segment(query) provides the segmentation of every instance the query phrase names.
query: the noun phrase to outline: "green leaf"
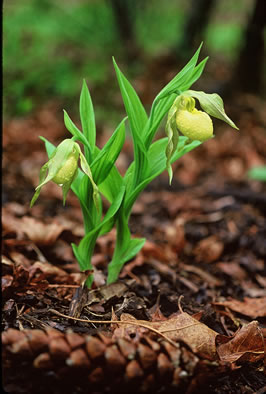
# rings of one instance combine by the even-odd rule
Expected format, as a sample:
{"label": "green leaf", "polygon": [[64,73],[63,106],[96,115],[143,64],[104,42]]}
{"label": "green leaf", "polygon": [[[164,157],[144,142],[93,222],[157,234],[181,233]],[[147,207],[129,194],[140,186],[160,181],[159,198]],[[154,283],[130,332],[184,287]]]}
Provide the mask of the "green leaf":
{"label": "green leaf", "polygon": [[[83,83],[80,98],[79,108],[80,112],[80,116],[82,127],[83,132],[90,146],[92,155],[93,156],[96,138],[96,133],[95,118],[93,106],[90,94],[85,80],[83,80]],[[87,157],[88,153],[87,151],[88,149],[85,147],[85,155],[90,165],[91,159]]]}
{"label": "green leaf", "polygon": [[167,85],[163,88],[156,98],[156,100],[161,99],[168,95],[172,93],[176,93],[177,91],[181,89],[182,90],[183,85],[193,73],[195,65],[196,65],[202,45],[202,42],[201,44],[196,52],[189,62],[186,65]]}
{"label": "green leaf", "polygon": [[189,90],[183,93],[191,96],[199,100],[202,109],[210,115],[221,120],[222,120],[227,123],[232,127],[238,130],[240,130],[238,128],[232,120],[226,115],[222,98],[217,94],[216,93],[210,94],[208,94],[202,91],[197,91]]}
{"label": "green leaf", "polygon": [[[67,182],[62,185],[63,199],[63,205],[65,205],[66,201],[66,199],[68,192],[71,187],[71,186],[73,179],[73,178],[71,179]],[[74,178],[76,175],[75,173]],[[76,172],[77,174],[77,171]]]}
{"label": "green leaf", "polygon": [[56,148],[57,147],[50,142],[44,137],[40,136],[39,138],[45,143],[45,147],[48,155],[49,160],[50,159],[52,155]]}
{"label": "green leaf", "polygon": [[[139,195],[146,186],[155,178],[163,172],[166,168],[166,161],[165,150],[168,143],[168,137],[155,141],[150,147],[148,154],[148,159],[150,163],[150,168],[151,168],[149,176],[141,183],[130,193],[126,194],[125,203],[125,209],[126,215],[129,215],[133,205]],[[199,141],[193,141],[187,144],[188,138],[183,136],[179,136],[178,146],[175,152],[171,158],[171,164],[188,152],[199,146],[202,143]]]}
{"label": "green leaf", "polygon": [[83,178],[82,178],[77,186],[77,196],[81,205],[82,210],[83,214],[84,222],[85,233],[87,233],[92,230],[95,226],[97,219],[101,217],[101,205],[100,206],[100,211],[98,212],[97,212],[95,204],[93,200],[93,192],[92,185],[88,177],[87,176],[83,176]]}
{"label": "green leaf", "polygon": [[184,82],[182,89],[183,91],[189,89],[191,85],[193,85],[200,77],[205,67],[207,61],[209,57],[207,57],[201,61],[194,69],[192,74],[189,76],[188,81]]}
{"label": "green leaf", "polygon": [[108,284],[112,283],[116,281],[122,268],[125,263],[133,258],[141,249],[145,243],[146,239],[144,238],[133,238],[132,240],[131,238],[121,254],[117,255],[116,258],[111,261],[108,265],[108,277],[107,282]]}
{"label": "green leaf", "polygon": [[71,245],[75,256],[79,264],[80,270],[83,271],[94,269],[91,263],[91,260],[95,245],[98,235],[99,231],[97,232],[98,231],[92,233],[91,236],[87,238],[86,243],[83,248],[80,247],[80,243],[79,246],[78,246],[72,243]]}
{"label": "green leaf", "polygon": [[168,112],[177,96],[175,95],[177,94],[172,94],[160,100],[159,100],[155,106],[154,104],[154,109],[149,119],[148,123],[146,127],[148,130],[148,132],[144,133],[146,135],[145,144],[146,148],[150,148],[149,147],[156,132],[161,122],[164,117]]}
{"label": "green leaf", "polygon": [[107,177],[106,177],[102,183],[98,185],[100,191],[104,196],[110,203],[114,203],[113,202],[123,186],[124,186],[124,180],[115,166],[113,166]]}
{"label": "green leaf", "polygon": [[87,234],[85,236],[81,241],[78,246],[74,245],[73,249],[76,257],[77,257],[81,270],[91,269],[91,262],[90,262],[95,242],[100,232],[103,227],[108,225],[108,222],[112,220],[115,215],[120,207],[121,203],[122,203],[125,191],[125,187],[122,187],[113,202],[110,206],[105,215],[102,221],[91,231]]}
{"label": "green leaf", "polygon": [[[45,180],[48,167],[48,163],[46,163],[41,167],[39,175],[39,182],[41,185],[44,181]],[[36,188],[36,190],[34,194],[30,203],[30,208],[32,208],[39,196],[41,191],[41,188]]]}
{"label": "green leaf", "polygon": [[120,153],[124,143],[125,139],[125,122],[126,118],[124,118],[112,135],[106,144],[101,150],[98,154],[96,158],[91,165],[91,168],[95,182],[98,184],[102,183],[108,175],[112,168]]}
{"label": "green leaf", "polygon": [[63,110],[64,112],[64,122],[67,129],[76,139],[80,141],[84,144],[91,154],[91,148],[86,138],[83,134],[77,127],[73,122],[65,110]]}
{"label": "green leaf", "polygon": [[79,153],[80,157],[81,167],[84,172],[88,177],[89,178],[92,185],[93,190],[92,197],[93,195],[93,200],[98,213],[100,213],[101,209],[101,205],[99,191],[97,186],[95,182],[94,181],[90,167],[85,157],[81,151],[80,147],[78,145],[79,149]]}
{"label": "green leaf", "polygon": [[135,137],[135,134],[141,135],[148,119],[146,112],[137,94],[132,86],[123,74],[116,63],[113,57],[113,62],[122,96],[126,111],[129,119],[131,130],[132,130],[133,138]]}
{"label": "green leaf", "polygon": [[183,142],[184,143],[179,145],[171,160],[171,163],[173,163],[183,156],[187,153],[191,151],[201,145],[202,143],[201,141],[197,141],[195,140],[191,142],[187,142],[190,141],[186,138],[188,137],[183,137],[187,139]]}
{"label": "green leaf", "polygon": [[108,233],[112,230],[113,227],[114,229],[116,219],[115,216],[108,221],[109,222],[104,223],[104,224],[101,229],[99,235],[100,236],[104,235]]}
{"label": "green leaf", "polygon": [[125,191],[125,186],[122,186],[114,199],[112,203],[108,209],[99,227],[100,231],[105,226],[113,219],[121,205],[124,197]]}
{"label": "green leaf", "polygon": [[112,283],[117,279],[123,265],[129,260],[135,256],[145,243],[145,239],[143,238],[140,239],[136,238],[132,239],[128,225],[128,220],[125,214],[123,205],[121,205],[117,215],[117,234],[116,245],[112,260],[108,265],[108,274],[107,283]]}
{"label": "green leaf", "polygon": [[116,63],[113,57],[113,62],[123,100],[128,117],[134,146],[135,171],[133,177],[133,186],[139,183],[139,182],[148,170],[149,165],[147,159],[146,153],[146,149],[144,143],[144,138],[145,126],[148,120],[146,112],[137,94],[132,86],[120,70]]}

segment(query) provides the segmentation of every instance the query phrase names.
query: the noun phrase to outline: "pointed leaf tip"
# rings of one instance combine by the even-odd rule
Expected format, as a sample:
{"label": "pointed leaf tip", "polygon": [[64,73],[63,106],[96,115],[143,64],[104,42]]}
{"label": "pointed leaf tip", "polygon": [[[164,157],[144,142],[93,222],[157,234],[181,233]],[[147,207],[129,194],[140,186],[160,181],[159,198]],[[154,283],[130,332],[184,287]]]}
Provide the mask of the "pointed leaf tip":
{"label": "pointed leaf tip", "polygon": [[112,59],[114,66],[117,66],[117,64],[114,56],[112,56]]}

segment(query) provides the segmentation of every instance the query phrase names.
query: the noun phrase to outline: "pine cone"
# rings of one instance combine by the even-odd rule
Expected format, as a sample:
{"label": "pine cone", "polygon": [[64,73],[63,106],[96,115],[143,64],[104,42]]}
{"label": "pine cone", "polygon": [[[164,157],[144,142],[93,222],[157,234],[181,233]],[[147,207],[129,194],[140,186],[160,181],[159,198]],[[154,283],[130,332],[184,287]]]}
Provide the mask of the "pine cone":
{"label": "pine cone", "polygon": [[37,329],[20,331],[15,329],[9,329],[2,334],[3,366],[5,389],[8,393],[17,393],[16,388],[20,388],[19,392],[31,394],[42,393],[48,394],[109,393],[157,393],[192,393],[202,376],[209,377],[212,368],[190,351],[186,345],[180,342],[176,348],[166,341],[161,341],[147,337],[137,340],[130,341],[124,338],[112,339],[102,334],[94,336],[77,334],[71,331],[62,333],[52,328],[42,331]]}

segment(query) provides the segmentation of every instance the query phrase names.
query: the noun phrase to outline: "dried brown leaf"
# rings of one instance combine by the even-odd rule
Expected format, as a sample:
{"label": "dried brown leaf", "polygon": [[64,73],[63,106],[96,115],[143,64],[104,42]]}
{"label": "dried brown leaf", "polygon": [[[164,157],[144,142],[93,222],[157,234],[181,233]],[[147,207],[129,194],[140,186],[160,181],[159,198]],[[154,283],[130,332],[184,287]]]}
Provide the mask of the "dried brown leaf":
{"label": "dried brown leaf", "polygon": [[222,344],[217,347],[217,352],[219,357],[222,361],[231,363],[236,362],[253,362],[257,361],[265,356],[264,340],[262,332],[259,327],[257,321],[254,321],[243,327],[235,334],[235,336],[227,342]]}
{"label": "dried brown leaf", "polygon": [[20,226],[23,232],[27,234],[27,235],[35,244],[40,245],[52,245],[65,228],[60,224],[55,221],[49,224],[44,223],[33,218],[25,216],[21,219]]}
{"label": "dried brown leaf", "polygon": [[28,270],[31,266],[31,261],[25,256],[26,255],[15,250],[11,250],[9,253],[10,256],[17,266],[23,266],[25,270]]}
{"label": "dried brown leaf", "polygon": [[178,315],[160,323],[154,322],[153,325],[157,325],[157,329],[166,336],[175,342],[180,340],[185,342],[192,350],[192,351],[205,358],[212,360],[216,358],[216,349],[215,340],[217,333],[204,324],[200,322],[196,319],[186,313],[182,313]]}
{"label": "dried brown leaf", "polygon": [[6,207],[3,207],[2,210],[2,223],[3,235],[7,234],[8,233],[13,233],[13,232],[18,235],[19,238],[22,238],[23,234],[23,232],[20,226],[21,219],[16,218],[13,213],[10,213]]}
{"label": "dried brown leaf", "polygon": [[266,297],[256,298],[249,298],[245,297],[244,301],[240,301],[233,299],[218,303],[214,303],[214,305],[227,307],[236,312],[243,314],[243,315],[251,317],[251,318],[264,317],[266,316]]}
{"label": "dried brown leaf", "polygon": [[29,270],[30,275],[31,279],[35,274],[38,270],[39,271],[45,274],[46,277],[59,278],[63,276],[67,276],[67,272],[60,268],[47,262],[44,263],[39,261],[36,261]]}
{"label": "dried brown leaf", "polygon": [[[114,333],[115,337],[123,336],[125,335],[129,337],[134,333],[135,335],[140,336],[148,329],[156,330],[167,338],[174,342],[183,341],[192,349],[192,351],[205,358],[212,360],[216,359],[216,347],[215,340],[218,333],[208,327],[186,313],[182,313],[178,315],[162,321],[149,322],[142,320],[138,320],[128,314],[122,314],[120,318],[123,322],[128,322],[128,324],[123,324],[120,329],[116,329]],[[131,320],[135,324],[133,325],[129,324]],[[140,326],[136,328],[136,323]]]}

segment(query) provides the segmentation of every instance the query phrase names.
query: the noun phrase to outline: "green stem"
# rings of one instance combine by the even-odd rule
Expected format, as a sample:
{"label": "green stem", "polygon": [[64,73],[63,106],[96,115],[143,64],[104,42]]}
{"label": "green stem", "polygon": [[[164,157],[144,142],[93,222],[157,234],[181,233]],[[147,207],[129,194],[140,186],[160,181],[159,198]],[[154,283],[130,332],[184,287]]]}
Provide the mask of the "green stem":
{"label": "green stem", "polygon": [[130,240],[131,235],[129,230],[127,218],[125,216],[124,212],[123,203],[118,212],[116,224],[116,241],[114,253],[111,261],[108,266],[108,271],[107,284],[114,282],[118,278],[120,271],[124,264],[123,258],[122,256],[125,249]]}

